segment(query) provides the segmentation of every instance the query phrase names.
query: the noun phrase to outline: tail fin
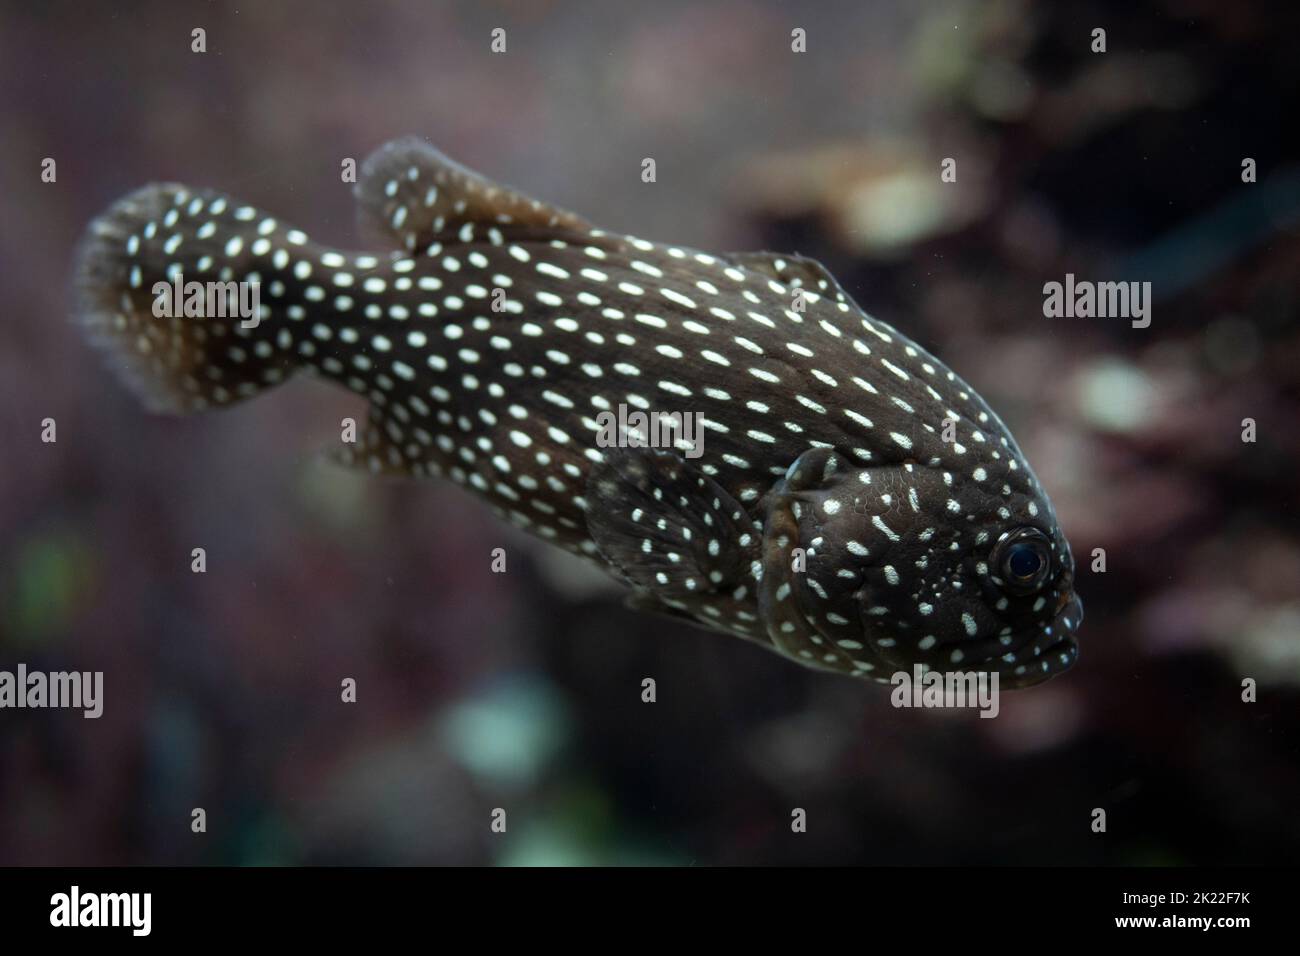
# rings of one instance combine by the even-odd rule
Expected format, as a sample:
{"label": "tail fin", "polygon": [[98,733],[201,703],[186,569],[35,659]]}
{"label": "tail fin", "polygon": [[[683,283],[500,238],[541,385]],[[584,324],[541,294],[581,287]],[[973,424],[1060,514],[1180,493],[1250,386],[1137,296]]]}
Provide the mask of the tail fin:
{"label": "tail fin", "polygon": [[[88,227],[77,252],[74,278],[75,310],[90,339],[108,354],[125,382],[151,410],[180,414],[240,401],[287,378],[298,365],[291,334],[271,318],[284,318],[279,302],[266,306],[261,301],[285,296],[284,283],[275,280],[275,274],[289,275],[290,256],[285,244],[307,242],[300,232],[286,231],[268,216],[213,191],[188,189],[176,184],[157,184],[144,187],[118,201]],[[302,250],[294,249],[292,259],[300,260]],[[159,282],[172,287],[165,293]]]}

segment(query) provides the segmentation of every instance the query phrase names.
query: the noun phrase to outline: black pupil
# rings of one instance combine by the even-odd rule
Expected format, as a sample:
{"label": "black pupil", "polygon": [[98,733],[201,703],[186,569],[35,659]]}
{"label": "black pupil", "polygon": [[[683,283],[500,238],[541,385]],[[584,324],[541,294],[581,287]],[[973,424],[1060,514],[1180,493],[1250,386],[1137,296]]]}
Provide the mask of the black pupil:
{"label": "black pupil", "polygon": [[1036,548],[1027,544],[1021,544],[1013,547],[1008,558],[1008,567],[1012,576],[1021,579],[1029,579],[1036,575],[1042,567],[1043,560]]}

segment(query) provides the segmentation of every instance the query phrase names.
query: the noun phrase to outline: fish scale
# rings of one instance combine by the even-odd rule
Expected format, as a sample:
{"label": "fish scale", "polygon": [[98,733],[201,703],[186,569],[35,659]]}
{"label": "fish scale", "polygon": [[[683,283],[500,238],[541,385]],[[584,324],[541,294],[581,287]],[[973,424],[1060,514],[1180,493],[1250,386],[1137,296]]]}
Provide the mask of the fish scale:
{"label": "fish scale", "polygon": [[[345,444],[337,457],[375,472],[448,478],[477,492],[505,519],[605,567],[632,588],[631,603],[755,641],[812,666],[885,682],[897,667],[997,669],[1013,687],[1033,684],[1073,664],[1082,609],[1073,591],[1073,560],[1046,495],[1005,426],[977,394],[939,360],[853,303],[824,268],[808,258],[760,253],[716,255],[613,233],[470,172],[417,139],[385,145],[365,163],[356,192],[368,229],[398,248],[386,253],[337,251],[222,193],[170,184],[149,186],[121,200],[91,225],[77,257],[78,314],[136,392],[156,411],[188,412],[240,402],[302,370],[366,396],[370,414],[356,447]],[[153,285],[179,273],[188,281],[258,281],[262,305],[255,328],[217,317],[157,318]],[[696,413],[704,426],[701,455],[687,461],[682,448],[601,448],[599,415],[619,409]],[[1038,557],[1033,582],[1007,580],[1013,551],[1022,569]]]}

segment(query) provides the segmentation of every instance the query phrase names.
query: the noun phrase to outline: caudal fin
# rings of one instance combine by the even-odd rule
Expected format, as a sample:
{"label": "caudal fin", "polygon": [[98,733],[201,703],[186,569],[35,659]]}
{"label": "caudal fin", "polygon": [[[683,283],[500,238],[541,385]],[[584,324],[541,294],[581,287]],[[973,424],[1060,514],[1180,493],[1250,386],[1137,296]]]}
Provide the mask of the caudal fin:
{"label": "caudal fin", "polygon": [[[285,296],[285,284],[276,278],[282,271],[292,283],[290,264],[305,250],[294,248],[292,258],[286,247],[305,238],[261,213],[213,191],[191,189],[175,184],[154,184],[122,198],[89,225],[76,254],[74,289],[76,314],[92,342],[105,351],[123,380],[152,411],[183,413],[237,402],[285,379],[298,365],[291,338],[283,328],[282,302],[266,303]],[[179,277],[181,298],[162,291],[159,282],[176,291]]]}

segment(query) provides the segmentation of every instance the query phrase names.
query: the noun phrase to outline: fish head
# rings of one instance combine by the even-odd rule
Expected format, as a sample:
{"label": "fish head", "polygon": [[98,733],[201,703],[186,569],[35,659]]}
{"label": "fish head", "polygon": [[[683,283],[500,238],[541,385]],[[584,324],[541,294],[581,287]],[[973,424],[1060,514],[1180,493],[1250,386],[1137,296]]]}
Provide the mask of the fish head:
{"label": "fish head", "polygon": [[1082,604],[1074,591],[1074,560],[1049,500],[1011,442],[998,461],[1018,463],[1001,469],[995,481],[987,467],[958,469],[941,457],[861,466],[834,449],[815,449],[800,456],[766,500],[760,608],[773,645],[804,663],[883,681],[918,664],[929,670],[997,673],[1002,687],[1030,687],[1072,666],[1077,656],[1076,633],[1082,620]]}

